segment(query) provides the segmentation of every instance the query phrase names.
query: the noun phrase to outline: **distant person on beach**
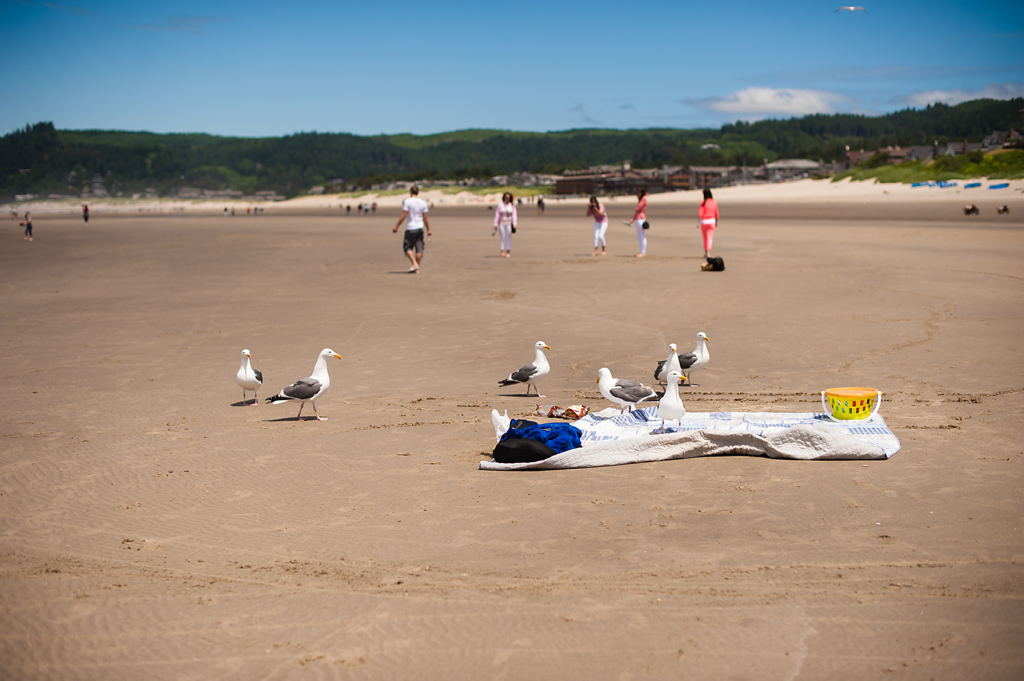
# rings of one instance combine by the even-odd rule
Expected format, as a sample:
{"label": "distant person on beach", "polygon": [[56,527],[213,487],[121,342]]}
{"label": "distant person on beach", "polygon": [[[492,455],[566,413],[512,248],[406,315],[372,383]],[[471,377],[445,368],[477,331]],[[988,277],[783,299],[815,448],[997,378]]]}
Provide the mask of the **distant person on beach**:
{"label": "distant person on beach", "polygon": [[501,257],[511,258],[511,237],[517,224],[517,210],[514,202],[514,198],[511,193],[507,192],[502,197],[502,202],[496,207],[494,222],[494,230],[499,233]]}
{"label": "distant person on beach", "polygon": [[703,200],[699,208],[699,217],[698,228],[702,231],[704,249],[706,258],[710,256],[713,243],[714,232],[717,226],[717,222],[719,218],[719,209],[710,189],[705,188],[703,191]]}
{"label": "distant person on beach", "polygon": [[11,218],[12,221],[17,220],[18,216],[17,210],[13,207],[9,209],[9,210]]}
{"label": "distant person on beach", "polygon": [[223,211],[223,216],[226,217],[228,216],[229,212],[228,208],[226,206]]}
{"label": "distant person on beach", "polygon": [[606,241],[605,236],[608,228],[609,220],[607,213],[603,204],[599,202],[597,196],[591,196],[587,213],[587,216],[593,217],[595,221],[594,228],[594,252],[592,256],[602,255],[606,255]]}
{"label": "distant person on beach", "polygon": [[357,214],[361,215],[362,214],[362,210],[363,204],[361,203],[357,205]]}
{"label": "distant person on beach", "polygon": [[88,205],[83,205],[83,218],[85,223],[88,223],[89,219],[89,209]]}
{"label": "distant person on beach", "polygon": [[371,213],[375,214],[375,212],[377,208],[377,203],[375,202],[374,201],[371,205]]}
{"label": "distant person on beach", "polygon": [[544,213],[545,207],[545,203],[542,197],[538,197],[537,202],[538,212],[542,214]]}
{"label": "distant person on beach", "polygon": [[33,241],[32,220],[30,212],[26,212],[24,222],[20,224],[25,226],[24,240]]}
{"label": "distant person on beach", "polygon": [[350,205],[346,205],[346,215],[349,215],[351,212],[351,207]]}
{"label": "distant person on beach", "polygon": [[631,224],[635,226],[640,251],[636,257],[646,257],[647,240],[645,230],[646,224],[647,192],[646,188],[639,188],[637,192],[638,203],[633,217],[627,224]]}
{"label": "distant person on beach", "polygon": [[403,243],[403,250],[411,262],[410,273],[419,273],[424,250],[424,228],[428,237],[432,235],[427,214],[428,210],[428,204],[418,197],[419,189],[415,184],[410,190],[410,197],[403,202],[403,211],[393,230],[395,234],[403,220],[407,220],[406,228]]}

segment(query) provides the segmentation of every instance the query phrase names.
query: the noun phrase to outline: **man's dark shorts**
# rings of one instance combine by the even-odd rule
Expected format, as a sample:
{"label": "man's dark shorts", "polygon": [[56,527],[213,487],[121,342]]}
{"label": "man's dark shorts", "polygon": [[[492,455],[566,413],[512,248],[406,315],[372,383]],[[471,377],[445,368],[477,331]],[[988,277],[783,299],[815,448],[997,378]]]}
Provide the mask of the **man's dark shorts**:
{"label": "man's dark shorts", "polygon": [[420,254],[424,252],[424,229],[417,229],[415,230],[406,230],[404,235],[403,248],[403,252],[414,251]]}

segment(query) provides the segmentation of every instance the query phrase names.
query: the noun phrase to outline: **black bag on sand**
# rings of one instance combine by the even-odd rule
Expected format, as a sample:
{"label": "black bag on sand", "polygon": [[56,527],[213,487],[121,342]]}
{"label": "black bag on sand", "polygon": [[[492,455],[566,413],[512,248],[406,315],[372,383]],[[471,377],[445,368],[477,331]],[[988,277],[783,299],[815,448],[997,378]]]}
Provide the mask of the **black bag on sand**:
{"label": "black bag on sand", "polygon": [[724,271],[725,268],[724,261],[721,257],[706,257],[706,263],[702,264],[701,271]]}
{"label": "black bag on sand", "polygon": [[544,443],[537,440],[519,438],[515,438],[499,442],[494,449],[492,455],[495,462],[502,463],[513,463],[542,461],[556,454],[555,450]]}
{"label": "black bag on sand", "polygon": [[[513,463],[542,461],[558,453],[546,444],[537,440],[521,438],[510,438],[498,443],[492,453],[493,459],[499,463]],[[523,419],[513,419],[510,424],[510,429],[520,429],[537,424],[535,422]]]}

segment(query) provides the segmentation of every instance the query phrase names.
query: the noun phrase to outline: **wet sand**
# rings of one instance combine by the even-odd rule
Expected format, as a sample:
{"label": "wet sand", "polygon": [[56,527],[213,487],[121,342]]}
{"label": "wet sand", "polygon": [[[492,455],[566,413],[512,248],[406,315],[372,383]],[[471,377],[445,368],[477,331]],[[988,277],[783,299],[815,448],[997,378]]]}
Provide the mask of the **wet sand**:
{"label": "wet sand", "polygon": [[[4,409],[0,421],[0,656],[7,679],[529,678],[1020,678],[1024,673],[1024,520],[1022,516],[1024,375],[1020,353],[1024,296],[1024,205],[970,219],[916,203],[876,206],[746,208],[721,222],[714,252],[727,260],[725,273],[702,273],[695,220],[667,207],[652,208],[649,257],[639,261],[627,202],[613,205],[608,257],[592,258],[592,226],[579,207],[551,206],[543,217],[524,207],[510,260],[501,259],[485,208],[435,210],[422,275],[408,275],[392,208],[371,217],[320,215],[35,220],[35,242],[23,242],[16,222],[0,222]],[[867,384],[885,391],[882,411],[904,448],[887,462],[800,462],[733,456],[576,471],[496,473],[476,469],[494,445],[490,408],[528,417],[537,401],[496,382],[529,360],[538,338],[552,346],[545,403],[606,406],[593,384],[599,367],[646,382],[672,341],[689,350],[698,330],[710,335],[711,362],[683,397],[689,411],[815,411],[820,389]],[[242,347],[265,376],[261,399],[307,374],[324,346],[344,355],[329,365],[333,386],[317,405],[329,422],[296,422],[294,406],[244,406],[234,380]]]}

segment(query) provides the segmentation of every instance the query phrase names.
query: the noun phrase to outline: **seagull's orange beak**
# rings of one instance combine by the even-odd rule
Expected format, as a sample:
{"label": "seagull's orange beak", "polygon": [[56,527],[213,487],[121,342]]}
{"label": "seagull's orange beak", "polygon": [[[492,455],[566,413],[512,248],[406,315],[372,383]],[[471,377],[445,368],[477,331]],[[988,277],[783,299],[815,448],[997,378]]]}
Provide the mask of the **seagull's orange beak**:
{"label": "seagull's orange beak", "polygon": [[543,347],[546,349],[551,349],[550,346],[545,344]]}
{"label": "seagull's orange beak", "polygon": [[600,378],[598,378],[595,383],[598,384],[600,383]]}
{"label": "seagull's orange beak", "polygon": [[339,354],[334,354],[333,357],[340,360],[343,357]]}

